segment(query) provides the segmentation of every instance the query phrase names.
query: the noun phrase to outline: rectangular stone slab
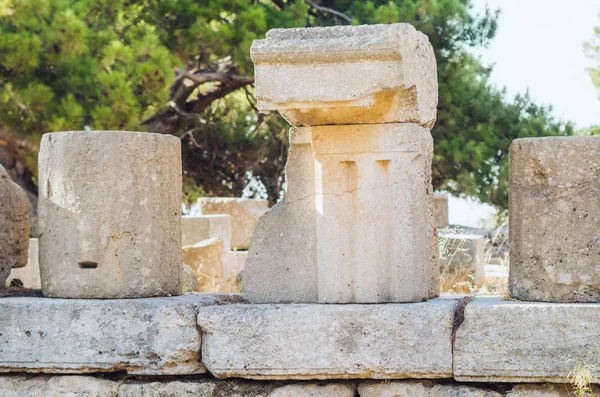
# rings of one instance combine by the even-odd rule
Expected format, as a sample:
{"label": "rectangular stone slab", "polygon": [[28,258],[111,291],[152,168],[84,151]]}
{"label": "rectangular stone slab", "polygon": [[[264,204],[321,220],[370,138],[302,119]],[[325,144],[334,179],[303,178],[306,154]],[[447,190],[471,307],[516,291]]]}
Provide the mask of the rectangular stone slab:
{"label": "rectangular stone slab", "polygon": [[465,311],[465,320],[457,331],[454,349],[454,378],[459,381],[490,382],[541,382],[568,383],[571,379],[569,373],[579,364],[591,366],[593,377],[600,378],[600,340],[597,333],[600,328],[600,304],[572,304],[505,301],[498,298],[478,298],[467,305]]}
{"label": "rectangular stone slab", "polygon": [[250,51],[255,67],[255,83],[258,108],[262,111],[278,110],[293,126],[337,125],[375,123],[409,122],[432,128],[435,122],[438,97],[437,71],[434,52],[427,37],[409,24],[398,24],[281,29],[271,29],[264,40],[255,40]]}
{"label": "rectangular stone slab", "polygon": [[454,299],[435,299],[424,303],[364,305],[277,304],[215,306],[200,308],[198,321],[203,333],[202,355],[204,364],[213,375],[219,378],[281,379],[418,378],[452,378],[452,363],[451,340],[453,316],[458,304]]}
{"label": "rectangular stone slab", "polygon": [[196,324],[196,315],[200,306],[218,303],[219,296],[204,294],[190,294],[179,297],[101,300],[57,299],[30,297],[0,298],[0,372],[84,373],[125,371],[131,374],[187,374],[204,373],[205,369],[200,360],[201,333]]}

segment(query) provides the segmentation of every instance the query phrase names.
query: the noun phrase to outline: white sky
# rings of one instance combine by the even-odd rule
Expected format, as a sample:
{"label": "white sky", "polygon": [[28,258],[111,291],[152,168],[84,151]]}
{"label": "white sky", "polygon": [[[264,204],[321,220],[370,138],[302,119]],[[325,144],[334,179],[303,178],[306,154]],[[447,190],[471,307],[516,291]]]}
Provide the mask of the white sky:
{"label": "white sky", "polygon": [[[475,11],[483,12],[487,3],[491,9],[501,9],[498,24],[498,30],[488,49],[480,53],[483,63],[495,65],[491,77],[493,83],[500,87],[506,87],[509,96],[529,90],[530,95],[538,103],[552,106],[556,116],[576,123],[577,127],[582,128],[592,125],[600,125],[600,99],[585,69],[591,65],[583,50],[583,43],[593,37],[593,27],[600,24],[600,0],[572,0],[568,2],[560,0],[474,0]],[[492,207],[469,200],[449,198],[449,213],[450,223],[461,224],[475,227],[480,225],[480,220],[489,217],[493,212]]]}
{"label": "white sky", "polygon": [[529,88],[530,93],[537,102],[553,106],[555,114],[564,119],[576,122],[579,127],[586,127],[595,124],[600,125],[600,102],[596,91],[585,69],[591,62],[584,54],[583,43],[593,37],[594,25],[600,25],[600,0],[572,0],[568,2],[560,0],[474,0],[475,10],[483,11],[487,3],[491,9],[501,9],[496,36],[487,50],[482,53],[482,60],[486,63],[495,65],[491,80],[499,86],[506,86],[509,95],[524,92]]}

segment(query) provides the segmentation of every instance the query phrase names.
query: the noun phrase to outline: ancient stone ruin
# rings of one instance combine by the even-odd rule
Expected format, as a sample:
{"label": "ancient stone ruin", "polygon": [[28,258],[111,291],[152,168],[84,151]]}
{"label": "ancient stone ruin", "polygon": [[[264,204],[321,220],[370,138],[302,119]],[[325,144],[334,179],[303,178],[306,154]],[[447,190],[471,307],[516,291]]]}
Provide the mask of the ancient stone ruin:
{"label": "ancient stone ruin", "polygon": [[[181,217],[181,170],[179,142],[175,137],[129,132],[63,132],[44,135],[40,151],[39,260],[42,295],[12,288],[0,291],[0,396],[47,396],[382,397],[568,397],[573,376],[596,384],[600,375],[600,312],[598,270],[600,263],[600,138],[534,138],[515,141],[510,150],[510,236],[514,253],[510,269],[510,298],[498,296],[437,296],[440,273],[431,184],[432,136],[437,96],[435,61],[428,39],[407,24],[274,30],[251,48],[256,67],[256,94],[261,110],[279,112],[291,123],[286,197],[267,212],[267,203],[237,199],[201,199],[201,215]],[[0,172],[0,282],[10,268],[27,263],[27,198]],[[243,293],[183,293],[180,282],[204,269],[224,276],[227,258],[236,258],[249,255],[243,277]],[[472,251],[481,252],[478,238]]]}
{"label": "ancient stone ruin", "polygon": [[[423,301],[438,294],[437,243],[433,214],[431,175],[433,142],[429,129],[434,125],[437,100],[437,74],[433,51],[425,35],[406,24],[392,25],[269,31],[265,40],[254,41],[251,52],[256,68],[256,94],[260,110],[278,110],[292,125],[290,154],[286,170],[288,193],[280,204],[260,220],[244,272],[244,296],[254,303],[298,302],[345,303],[414,302]],[[265,273],[271,275],[272,281],[265,285],[263,278]]]}

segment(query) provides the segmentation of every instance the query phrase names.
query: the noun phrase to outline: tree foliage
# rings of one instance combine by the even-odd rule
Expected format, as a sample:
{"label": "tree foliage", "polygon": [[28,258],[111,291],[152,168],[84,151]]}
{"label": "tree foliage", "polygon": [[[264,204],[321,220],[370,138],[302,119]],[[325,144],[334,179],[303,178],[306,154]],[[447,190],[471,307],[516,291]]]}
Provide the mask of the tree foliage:
{"label": "tree foliage", "polygon": [[490,70],[473,55],[473,50],[487,46],[495,34],[497,13],[489,10],[482,15],[473,15],[469,0],[165,0],[161,2],[113,0],[4,0],[0,7],[0,122],[19,139],[27,138],[29,147],[22,160],[34,176],[36,145],[41,134],[47,131],[82,129],[128,129],[173,134],[182,137],[185,189],[190,197],[199,194],[218,195],[267,194],[272,201],[280,196],[287,148],[287,125],[278,114],[258,114],[253,95],[253,66],[249,56],[250,44],[271,28],[408,22],[429,36],[437,57],[440,92],[438,121],[432,132],[435,140],[434,187],[469,196],[503,207],[507,206],[507,151],[512,138],[572,133],[571,126],[554,120],[548,108],[536,106],[526,94],[509,100],[489,82]]}

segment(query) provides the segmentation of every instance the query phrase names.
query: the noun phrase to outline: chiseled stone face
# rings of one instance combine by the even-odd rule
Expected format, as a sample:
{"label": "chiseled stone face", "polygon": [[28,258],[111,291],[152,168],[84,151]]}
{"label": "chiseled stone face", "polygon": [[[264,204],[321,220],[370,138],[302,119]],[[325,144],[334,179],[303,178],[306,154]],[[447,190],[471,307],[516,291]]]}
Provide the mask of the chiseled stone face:
{"label": "chiseled stone face", "polygon": [[[569,383],[574,371],[579,364],[588,365],[594,380],[600,376],[600,342],[597,336],[600,322],[600,304],[577,304],[507,301],[496,298],[478,298],[467,304],[464,313],[464,321],[458,328],[455,339],[454,350],[454,379],[463,382],[504,382],[508,383],[535,382]],[[516,393],[508,396],[520,396]],[[527,396],[536,394],[521,394]]]}
{"label": "chiseled stone face", "polygon": [[320,303],[356,303],[411,302],[427,300],[430,293],[430,273],[440,274],[438,269],[432,269],[438,262],[431,260],[433,253],[437,254],[437,243],[433,220],[431,176],[433,142],[430,131],[413,123],[346,126],[324,126],[311,128],[311,138],[315,161],[315,183],[317,238],[318,293]]}
{"label": "chiseled stone face", "polygon": [[265,40],[255,40],[250,51],[255,65],[256,94],[259,109],[265,111],[278,110],[293,126],[406,122],[419,124],[427,128],[434,127],[438,97],[437,74],[435,56],[427,37],[408,24],[391,24],[387,25],[344,26],[291,29],[274,29],[268,32]]}
{"label": "chiseled stone face", "polygon": [[51,297],[98,298],[138,297],[175,295],[180,293],[181,245],[181,171],[180,140],[176,137],[158,134],[111,131],[80,132],[46,133],[42,139],[39,157],[39,218],[42,234],[39,239],[41,280],[43,294]]}
{"label": "chiseled stone face", "polygon": [[28,256],[29,234],[29,219],[28,215],[29,205],[29,200],[24,190],[11,180],[4,168],[0,164],[0,288],[4,288],[6,280],[10,273],[12,268],[20,268],[27,264]]}
{"label": "chiseled stone face", "polygon": [[202,215],[196,216],[194,215],[182,216],[182,246],[193,245],[201,241],[216,238],[220,239],[223,243],[223,252],[229,252],[231,247],[232,224],[230,215],[226,214],[213,214],[209,215]]}
{"label": "chiseled stone face", "polygon": [[600,210],[600,137],[545,137],[514,140],[510,148],[510,237],[511,257],[509,283],[509,293],[517,299],[531,301],[568,302],[600,302]]}
{"label": "chiseled stone face", "polygon": [[373,305],[269,305],[241,304],[222,306],[204,307],[199,310],[198,323],[202,330],[202,360],[210,372],[218,378],[282,379],[349,379],[356,378],[379,379],[406,378],[452,378],[452,362],[451,339],[454,314],[459,302],[449,299],[435,299],[424,303]]}
{"label": "chiseled stone face", "polygon": [[291,146],[286,171],[288,190],[283,200],[260,219],[250,250],[247,265],[243,275],[244,296],[253,303],[300,302],[351,303],[402,302],[421,301],[438,295],[439,287],[438,245],[433,216],[431,178],[432,139],[429,131],[415,124],[370,124],[370,125],[310,127],[291,129]]}
{"label": "chiseled stone face", "polygon": [[259,218],[268,210],[268,201],[260,199],[232,198],[211,198],[205,197],[198,199],[199,210],[203,215],[214,214],[229,214],[231,218],[232,235],[231,236],[231,248],[235,250],[248,250],[251,238]]}

